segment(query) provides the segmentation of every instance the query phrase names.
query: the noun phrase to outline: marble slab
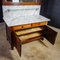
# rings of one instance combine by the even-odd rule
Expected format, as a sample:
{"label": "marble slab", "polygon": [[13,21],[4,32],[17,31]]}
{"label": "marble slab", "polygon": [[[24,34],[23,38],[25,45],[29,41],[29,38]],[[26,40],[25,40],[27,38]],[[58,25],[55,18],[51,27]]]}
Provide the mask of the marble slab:
{"label": "marble slab", "polygon": [[47,18],[40,15],[38,14],[40,14],[40,10],[41,6],[39,5],[28,5],[30,6],[24,5],[26,6],[21,5],[19,6],[3,6],[3,18],[7,25],[8,26],[10,27],[13,26],[19,25],[28,24],[40,22],[50,21],[51,20]]}
{"label": "marble slab", "polygon": [[43,16],[39,15],[40,16],[22,16],[14,18],[3,18],[6,23],[9,27],[19,25],[29,24],[33,23],[42,22],[49,21],[51,20]]}

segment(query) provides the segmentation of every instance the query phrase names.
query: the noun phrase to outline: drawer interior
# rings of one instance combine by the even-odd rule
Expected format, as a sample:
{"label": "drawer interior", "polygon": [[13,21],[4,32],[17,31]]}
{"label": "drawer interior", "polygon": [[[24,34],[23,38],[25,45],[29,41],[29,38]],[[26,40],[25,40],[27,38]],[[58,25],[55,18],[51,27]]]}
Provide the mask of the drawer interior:
{"label": "drawer interior", "polygon": [[42,32],[42,28],[38,27],[33,27],[35,28],[31,28],[20,30],[15,30],[15,33],[17,36],[22,42],[33,38],[40,37],[42,34],[41,30]]}
{"label": "drawer interior", "polygon": [[22,35],[31,33],[36,32],[42,31],[42,28],[38,27],[34,27],[36,28],[32,28],[21,30],[17,30],[14,32],[18,35]]}
{"label": "drawer interior", "polygon": [[36,32],[34,33],[28,34],[20,36],[19,37],[20,40],[23,41],[27,40],[32,38],[41,36],[41,33]]}

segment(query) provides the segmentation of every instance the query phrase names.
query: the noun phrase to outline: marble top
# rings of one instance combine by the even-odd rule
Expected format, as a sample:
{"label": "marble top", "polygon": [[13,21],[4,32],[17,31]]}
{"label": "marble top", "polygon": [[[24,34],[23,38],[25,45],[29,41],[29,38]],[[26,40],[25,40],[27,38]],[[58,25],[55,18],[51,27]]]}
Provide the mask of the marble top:
{"label": "marble top", "polygon": [[3,17],[4,20],[8,27],[10,27],[18,25],[30,24],[35,23],[42,22],[49,21],[51,20],[41,15],[36,15],[34,16],[23,16],[13,17],[15,18],[11,17]]}

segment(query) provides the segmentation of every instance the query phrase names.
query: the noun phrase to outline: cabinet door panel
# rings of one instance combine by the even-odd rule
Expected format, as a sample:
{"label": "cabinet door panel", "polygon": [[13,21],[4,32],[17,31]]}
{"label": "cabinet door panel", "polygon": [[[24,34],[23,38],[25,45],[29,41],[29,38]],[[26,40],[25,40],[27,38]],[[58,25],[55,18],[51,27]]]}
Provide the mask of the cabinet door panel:
{"label": "cabinet door panel", "polygon": [[51,27],[45,26],[44,25],[43,36],[52,44],[54,44],[56,39],[57,33],[57,32],[50,28]]}

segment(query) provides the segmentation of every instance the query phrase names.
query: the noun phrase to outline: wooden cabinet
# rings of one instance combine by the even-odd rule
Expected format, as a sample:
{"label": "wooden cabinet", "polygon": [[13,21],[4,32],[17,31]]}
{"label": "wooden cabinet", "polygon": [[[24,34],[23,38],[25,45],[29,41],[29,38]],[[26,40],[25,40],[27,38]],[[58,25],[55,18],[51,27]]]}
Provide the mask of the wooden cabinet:
{"label": "wooden cabinet", "polygon": [[[13,48],[15,46],[20,56],[21,56],[21,50],[22,44],[23,44],[34,41],[39,40],[43,40],[45,38],[52,44],[56,43],[55,42],[56,37],[57,33],[57,32],[52,29],[51,28],[47,26],[46,22],[42,23],[38,23],[34,24],[31,25],[32,24],[28,25],[24,25],[23,27],[19,26],[12,27],[11,31],[12,31],[11,35],[12,41],[11,39],[12,43],[11,41],[11,47]],[[31,26],[33,25],[34,27]],[[42,25],[39,25],[40,24]],[[22,30],[21,31],[21,29],[22,29]]]}
{"label": "wooden cabinet", "polygon": [[6,25],[7,39],[10,41],[11,47],[12,50],[14,46],[15,47],[16,47],[17,50],[20,56],[21,56],[21,50],[22,44],[23,44],[34,41],[39,40],[43,40],[45,38],[52,44],[56,43],[55,42],[56,36],[57,36],[57,32],[52,29],[51,28],[47,26],[48,22],[41,22],[39,23],[35,23],[24,25],[17,26],[9,27]]}
{"label": "wooden cabinet", "polygon": [[[18,26],[12,26],[10,27],[8,25],[6,25],[7,39],[9,39],[11,42],[10,44],[11,44],[11,47],[13,49],[13,47],[15,46],[20,56],[21,56],[21,47],[23,43],[31,42],[31,41],[34,41],[39,39],[40,40],[40,39],[42,40],[43,38],[46,38],[48,41],[53,44],[55,43],[55,38],[56,38],[57,32],[56,32],[47,26],[48,23],[48,21],[43,21],[43,22],[36,22],[36,23],[31,23],[31,24],[23,24]],[[17,3],[13,3],[12,0],[4,0],[5,2],[3,2],[4,5],[14,5],[16,4],[19,5],[22,4],[22,5],[39,5],[40,4],[40,2],[36,3],[35,2],[39,1],[39,0],[36,0],[36,1],[35,0],[22,0],[22,2],[24,2],[24,3],[20,3],[21,0]],[[19,31],[19,33],[16,34],[16,31],[18,32]],[[24,32],[22,33],[21,32],[24,30]],[[41,30],[40,28],[42,28]],[[28,29],[30,29],[29,31]],[[23,34],[23,36],[21,34]],[[27,1],[27,2],[24,1]],[[27,2],[29,2],[27,3]],[[30,30],[32,30],[30,31]],[[9,31],[11,31],[9,32]],[[25,33],[27,33],[25,34]],[[35,1],[35,2],[34,1]],[[33,29],[32,28],[33,28]],[[24,33],[24,34],[23,33]],[[17,35],[18,34],[18,35]],[[23,38],[22,38],[23,37]]]}

